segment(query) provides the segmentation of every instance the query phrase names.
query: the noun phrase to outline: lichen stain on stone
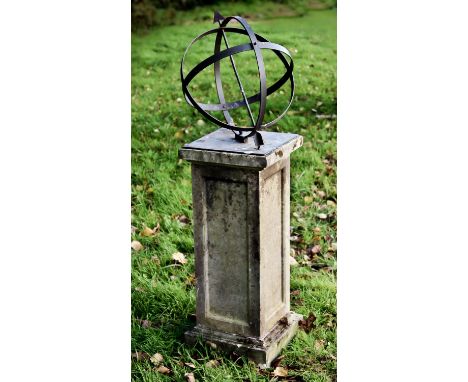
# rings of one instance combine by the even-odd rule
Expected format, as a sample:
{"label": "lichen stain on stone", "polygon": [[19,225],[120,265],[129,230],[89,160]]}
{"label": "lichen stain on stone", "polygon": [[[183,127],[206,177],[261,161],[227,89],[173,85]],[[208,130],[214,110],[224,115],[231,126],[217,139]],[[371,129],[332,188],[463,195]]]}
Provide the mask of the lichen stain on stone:
{"label": "lichen stain on stone", "polygon": [[214,184],[211,182],[207,182],[205,183],[206,187],[206,203],[208,208],[212,208],[213,207],[214,197]]}

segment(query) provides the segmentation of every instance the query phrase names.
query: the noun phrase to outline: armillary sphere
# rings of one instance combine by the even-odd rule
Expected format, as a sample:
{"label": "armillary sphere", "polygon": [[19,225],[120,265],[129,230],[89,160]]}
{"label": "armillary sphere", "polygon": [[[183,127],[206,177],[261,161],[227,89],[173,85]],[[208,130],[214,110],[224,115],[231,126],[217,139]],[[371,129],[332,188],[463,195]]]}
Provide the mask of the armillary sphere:
{"label": "armillary sphere", "polygon": [[[246,20],[239,16],[224,17],[215,11],[214,22],[219,24],[218,28],[209,30],[199,35],[190,43],[182,57],[180,71],[183,93],[188,104],[198,110],[205,118],[219,126],[232,130],[235,135],[235,139],[240,142],[247,142],[248,137],[253,137],[257,148],[263,144],[263,139],[259,131],[270,127],[277,123],[286,113],[292,102],[294,94],[293,62],[290,52],[284,47],[270,41],[254,32]],[[237,53],[254,50],[256,59],[260,83],[259,92],[249,97],[245,94],[236,66],[234,57]],[[215,104],[204,104],[195,101],[188,88],[191,81],[203,70],[213,64],[214,66],[214,74],[219,103]],[[184,77],[183,70],[184,62],[187,52],[194,43],[211,34],[216,34],[214,54],[200,62]],[[289,103],[286,108],[280,115],[270,122],[263,124],[263,120],[266,112],[267,96],[275,92],[289,80],[291,87]],[[232,102],[226,102],[221,78],[220,61],[229,56],[243,99]],[[269,49],[273,51],[283,64],[286,70],[283,76],[267,88],[265,67],[262,53],[262,49]],[[252,126],[242,126],[235,123],[229,111],[241,107],[246,107],[252,123]],[[246,35],[250,38],[250,43],[230,47],[226,36],[226,32]],[[259,101],[259,110],[257,118],[254,118],[250,105]],[[213,111],[223,111],[225,121],[219,120],[209,113]],[[228,27],[229,21],[237,21],[244,29]],[[221,50],[222,39],[227,49]]]}

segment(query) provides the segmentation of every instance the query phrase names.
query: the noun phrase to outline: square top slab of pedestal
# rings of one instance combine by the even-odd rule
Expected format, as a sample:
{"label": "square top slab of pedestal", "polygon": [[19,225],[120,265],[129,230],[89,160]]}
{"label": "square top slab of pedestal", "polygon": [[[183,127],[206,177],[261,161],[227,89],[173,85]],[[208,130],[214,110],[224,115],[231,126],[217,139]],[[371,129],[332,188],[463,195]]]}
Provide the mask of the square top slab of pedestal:
{"label": "square top slab of pedestal", "polygon": [[294,151],[303,145],[303,137],[297,134],[261,131],[264,144],[257,149],[252,138],[246,143],[237,142],[234,138],[234,133],[227,129],[221,128],[201,138],[183,146],[179,151],[179,157],[189,161],[216,164],[237,167],[266,168],[279,161],[286,158]]}

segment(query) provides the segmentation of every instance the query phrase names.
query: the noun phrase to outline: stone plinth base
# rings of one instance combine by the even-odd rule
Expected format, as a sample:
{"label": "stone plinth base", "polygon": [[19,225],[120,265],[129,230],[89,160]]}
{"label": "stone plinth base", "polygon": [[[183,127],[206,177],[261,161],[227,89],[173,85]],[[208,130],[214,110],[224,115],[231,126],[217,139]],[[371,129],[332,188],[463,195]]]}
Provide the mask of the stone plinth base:
{"label": "stone plinth base", "polygon": [[186,334],[187,341],[192,342],[199,337],[217,344],[222,349],[246,355],[257,363],[269,365],[295,333],[300,316],[290,311],[290,236],[290,154],[302,145],[302,137],[296,134],[269,132],[262,132],[264,143],[258,150],[252,142],[242,143],[236,141],[232,132],[225,129],[220,129],[180,148],[179,156],[191,162],[195,261],[197,285],[196,328]]}
{"label": "stone plinth base", "polygon": [[298,327],[298,322],[304,317],[291,311],[272,328],[272,329],[264,338],[250,337],[216,331],[211,329],[198,326],[185,333],[185,338],[186,342],[193,345],[199,340],[205,341],[209,341],[217,345],[218,348],[227,353],[235,353],[239,355],[245,355],[250,359],[256,363],[263,366],[269,367],[271,363],[279,354],[284,347],[286,347],[297,331]]}

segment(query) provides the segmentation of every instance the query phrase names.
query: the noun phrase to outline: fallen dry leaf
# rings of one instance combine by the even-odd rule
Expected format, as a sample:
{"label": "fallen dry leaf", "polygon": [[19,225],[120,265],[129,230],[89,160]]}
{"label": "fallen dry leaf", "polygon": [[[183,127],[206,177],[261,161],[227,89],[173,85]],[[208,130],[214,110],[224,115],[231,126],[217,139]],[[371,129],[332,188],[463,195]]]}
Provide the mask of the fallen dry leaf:
{"label": "fallen dry leaf", "polygon": [[140,361],[145,360],[150,358],[149,354],[145,353],[147,352],[142,352],[139,351],[132,353],[132,358],[137,359],[135,360]]}
{"label": "fallen dry leaf", "polygon": [[309,333],[314,327],[315,326],[314,323],[316,319],[315,315],[312,313],[310,313],[308,317],[299,321],[299,327],[307,333]]}
{"label": "fallen dry leaf", "polygon": [[141,326],[143,328],[149,328],[153,326],[153,323],[152,322],[148,320],[138,319],[137,321]]}
{"label": "fallen dry leaf", "polygon": [[300,298],[298,298],[293,301],[294,305],[299,306],[305,305],[304,304],[304,299]]}
{"label": "fallen dry leaf", "polygon": [[158,231],[159,233],[160,228],[160,224],[159,223],[152,229],[146,226],[144,226],[143,230],[140,232],[141,236],[148,237],[155,236]]}
{"label": "fallen dry leaf", "polygon": [[310,251],[312,254],[316,254],[320,253],[321,249],[320,245],[314,245],[310,250]]}
{"label": "fallen dry leaf", "polygon": [[185,264],[187,263],[187,259],[186,259],[184,254],[180,252],[177,252],[172,254],[172,259],[176,261],[181,264]]}
{"label": "fallen dry leaf", "polygon": [[314,263],[310,264],[313,269],[317,270],[329,268],[331,269],[327,264],[323,263]]}
{"label": "fallen dry leaf", "polygon": [[132,234],[136,232],[137,231],[137,227],[136,227],[132,225],[131,228],[131,232]]}
{"label": "fallen dry leaf", "polygon": [[150,228],[146,226],[144,226],[143,230],[140,232],[141,236],[147,237],[149,236],[153,236],[154,234],[153,230]]}
{"label": "fallen dry leaf", "polygon": [[184,225],[190,224],[190,220],[187,216],[183,215],[177,215],[176,218],[181,224],[181,225],[186,226]]}
{"label": "fallen dry leaf", "polygon": [[325,340],[321,339],[323,340],[316,340],[314,344],[314,347],[316,351],[319,351],[323,349],[325,342]]}
{"label": "fallen dry leaf", "polygon": [[274,369],[273,374],[274,376],[281,377],[286,377],[288,375],[288,371],[287,369],[280,366],[278,366]]}
{"label": "fallen dry leaf", "polygon": [[290,266],[297,266],[298,264],[298,263],[294,257],[290,256]]}
{"label": "fallen dry leaf", "polygon": [[325,253],[324,258],[327,259],[334,259],[335,257],[333,252],[329,251]]}
{"label": "fallen dry leaf", "polygon": [[304,202],[308,204],[312,203],[313,199],[313,197],[309,196],[305,196],[304,198]]}
{"label": "fallen dry leaf", "polygon": [[218,366],[219,366],[219,361],[217,360],[212,360],[208,361],[205,365],[205,367],[210,368],[214,368]]}
{"label": "fallen dry leaf", "polygon": [[287,316],[283,316],[285,317],[282,317],[279,321],[280,324],[284,325],[288,325],[290,322]]}
{"label": "fallen dry leaf", "polygon": [[171,370],[165,366],[163,365],[162,365],[157,368],[155,368],[155,370],[162,374],[170,374],[171,372]]}
{"label": "fallen dry leaf", "polygon": [[327,195],[326,194],[324,191],[320,190],[318,190],[317,193],[318,196],[322,198],[323,198]]}
{"label": "fallen dry leaf", "polygon": [[293,290],[291,293],[292,296],[296,296],[300,295],[301,291],[299,290]]}
{"label": "fallen dry leaf", "polygon": [[314,229],[313,227],[313,232],[316,233],[321,233],[321,228],[319,227],[315,227]]}
{"label": "fallen dry leaf", "polygon": [[185,375],[184,375],[187,381],[190,382],[195,382],[196,380],[193,373],[185,373]]}
{"label": "fallen dry leaf", "polygon": [[285,355],[280,355],[282,356],[278,356],[271,364],[272,367],[276,368],[281,362],[285,357]]}
{"label": "fallen dry leaf", "polygon": [[196,284],[196,279],[195,274],[190,274],[185,281],[185,284],[188,285],[195,286]]}
{"label": "fallen dry leaf", "polygon": [[185,365],[193,369],[197,368],[196,367],[193,363],[184,363]]}
{"label": "fallen dry leaf", "polygon": [[323,220],[327,219],[327,214],[323,213],[321,213],[317,214],[317,216],[318,218]]}
{"label": "fallen dry leaf", "polygon": [[293,242],[302,242],[303,240],[303,238],[299,236],[295,235],[291,236],[290,237],[290,241]]}
{"label": "fallen dry leaf", "polygon": [[154,355],[150,357],[150,360],[153,364],[157,366],[158,365],[164,360],[163,356],[159,353],[155,353]]}
{"label": "fallen dry leaf", "polygon": [[152,256],[151,259],[155,264],[160,265],[160,259],[156,256]]}
{"label": "fallen dry leaf", "polygon": [[174,135],[174,136],[176,139],[180,139],[182,138],[184,133],[182,132],[184,131],[181,130],[177,131]]}
{"label": "fallen dry leaf", "polygon": [[217,347],[217,346],[214,342],[208,341],[206,341],[206,344],[210,346],[211,348],[216,349]]}
{"label": "fallen dry leaf", "polygon": [[133,242],[132,240],[131,247],[132,249],[137,252],[142,250],[144,248],[142,244],[139,241],[135,240]]}

